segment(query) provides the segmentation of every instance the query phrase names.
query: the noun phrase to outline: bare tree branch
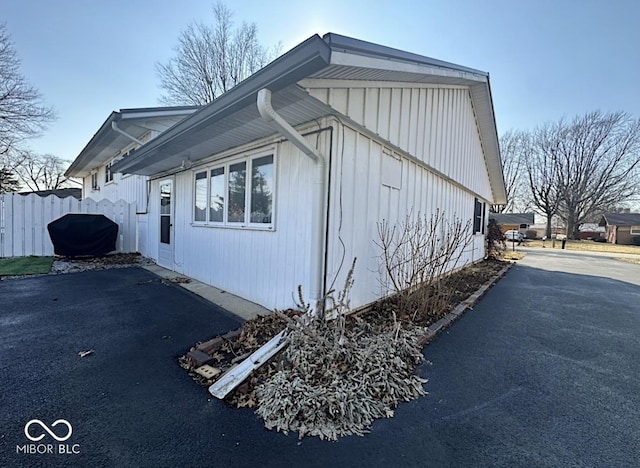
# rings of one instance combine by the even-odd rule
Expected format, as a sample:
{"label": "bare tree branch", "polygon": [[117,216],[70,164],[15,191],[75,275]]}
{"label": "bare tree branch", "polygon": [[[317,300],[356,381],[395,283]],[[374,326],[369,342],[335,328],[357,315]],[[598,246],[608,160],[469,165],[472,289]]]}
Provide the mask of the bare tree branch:
{"label": "bare tree branch", "polygon": [[62,188],[68,180],[64,175],[68,162],[56,156],[49,154],[41,155],[30,153],[26,153],[23,161],[16,169],[16,173],[22,183],[32,191],[51,190]]}
{"label": "bare tree branch", "polygon": [[218,2],[213,8],[214,24],[210,25],[200,22],[193,22],[180,34],[177,45],[174,50],[176,55],[165,64],[156,63],[156,71],[165,94],[161,98],[162,102],[169,105],[205,105],[230,89],[275,58],[281,52],[278,44],[271,53],[260,44],[257,37],[257,27],[255,23],[243,23],[240,27],[234,28],[231,11],[222,3]]}
{"label": "bare tree branch", "polygon": [[[19,152],[18,145],[27,139],[39,135],[55,117],[54,111],[50,108],[43,105],[40,93],[28,83],[20,72],[20,61],[12,43],[5,24],[0,24],[0,156],[6,155],[13,151]],[[5,168],[8,164],[3,160],[0,165]]]}

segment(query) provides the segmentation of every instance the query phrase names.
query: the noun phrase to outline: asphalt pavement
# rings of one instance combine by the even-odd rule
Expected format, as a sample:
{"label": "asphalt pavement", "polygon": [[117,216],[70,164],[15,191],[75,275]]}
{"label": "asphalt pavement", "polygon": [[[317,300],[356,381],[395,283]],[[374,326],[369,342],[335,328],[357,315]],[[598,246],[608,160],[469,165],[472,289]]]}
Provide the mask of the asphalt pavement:
{"label": "asphalt pavement", "polygon": [[[427,397],[400,405],[394,418],[374,422],[370,435],[325,442],[312,438],[299,441],[295,434],[286,435],[265,430],[251,409],[237,410],[209,397],[205,389],[194,384],[175,361],[195,342],[238,326],[235,317],[181,288],[161,283],[156,276],[137,268],[0,281],[0,466],[213,466],[217,467],[292,466],[388,467],[393,466],[639,466],[640,459],[640,266],[605,258],[589,259],[542,250],[529,253],[476,306],[424,348],[427,361],[418,371],[427,380]],[[66,419],[74,429],[64,444],[72,453],[15,453],[26,444],[59,444],[36,422],[29,429],[30,436],[44,435],[42,441],[32,442],[25,437],[25,425],[32,419],[39,419],[59,436],[65,432],[63,424],[50,428],[57,419]],[[95,353],[81,359],[77,352],[90,349]]]}

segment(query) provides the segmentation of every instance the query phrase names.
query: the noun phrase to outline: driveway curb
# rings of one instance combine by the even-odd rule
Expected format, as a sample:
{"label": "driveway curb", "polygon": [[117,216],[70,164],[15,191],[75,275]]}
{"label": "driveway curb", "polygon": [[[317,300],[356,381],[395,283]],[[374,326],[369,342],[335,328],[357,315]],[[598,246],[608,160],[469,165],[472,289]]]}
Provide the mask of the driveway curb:
{"label": "driveway curb", "polygon": [[423,346],[427,345],[435,336],[441,332],[462,316],[468,310],[473,309],[473,307],[496,282],[504,276],[515,263],[510,263],[504,267],[495,275],[481,286],[478,290],[463,301],[452,311],[445,316],[429,326],[426,333],[419,340],[419,344]]}

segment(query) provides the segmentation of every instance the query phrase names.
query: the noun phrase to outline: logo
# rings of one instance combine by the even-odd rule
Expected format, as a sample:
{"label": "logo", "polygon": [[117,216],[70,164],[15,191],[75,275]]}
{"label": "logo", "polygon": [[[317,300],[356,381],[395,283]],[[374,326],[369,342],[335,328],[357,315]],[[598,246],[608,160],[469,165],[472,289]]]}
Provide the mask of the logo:
{"label": "logo", "polygon": [[27,439],[32,442],[39,442],[48,437],[59,443],[32,443],[16,446],[16,453],[21,454],[54,454],[63,455],[80,454],[80,444],[61,444],[71,438],[73,431],[71,424],[66,419],[59,419],[55,421],[49,426],[39,419],[32,419],[25,424],[24,429],[24,433]]}
{"label": "logo", "polygon": [[73,431],[71,424],[67,421],[63,419],[58,419],[52,424],[52,428],[56,426],[61,424],[66,426],[67,430],[67,434],[61,437],[57,435],[45,424],[40,420],[35,419],[31,420],[25,425],[24,432],[27,438],[33,442],[37,442],[43,439],[47,434],[42,434],[36,437],[31,436],[29,431],[30,425],[37,424],[53,438],[59,442],[63,442],[67,440],[71,437]]}

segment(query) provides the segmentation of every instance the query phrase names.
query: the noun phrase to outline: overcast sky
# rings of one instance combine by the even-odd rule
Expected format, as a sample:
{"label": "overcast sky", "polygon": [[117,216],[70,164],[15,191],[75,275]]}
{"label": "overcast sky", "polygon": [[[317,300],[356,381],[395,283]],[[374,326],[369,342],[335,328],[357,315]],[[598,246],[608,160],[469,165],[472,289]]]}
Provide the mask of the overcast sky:
{"label": "overcast sky", "polygon": [[[337,33],[447,61],[489,72],[499,134],[511,128],[527,129],[543,123],[598,109],[605,111],[623,110],[640,117],[640,26],[640,0],[453,0],[423,1],[410,0],[376,1],[325,0],[316,2],[285,0],[238,0],[226,2],[236,21],[257,22],[262,45],[271,45],[281,41],[283,53],[314,34]],[[211,20],[212,0],[121,0],[99,1],[73,0],[0,0],[0,22],[5,22],[22,63],[22,73],[42,93],[45,101],[56,109],[59,118],[42,137],[30,143],[33,150],[73,160],[113,109],[158,106],[160,93],[154,63],[171,58],[180,30],[193,20]]]}

